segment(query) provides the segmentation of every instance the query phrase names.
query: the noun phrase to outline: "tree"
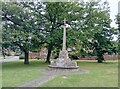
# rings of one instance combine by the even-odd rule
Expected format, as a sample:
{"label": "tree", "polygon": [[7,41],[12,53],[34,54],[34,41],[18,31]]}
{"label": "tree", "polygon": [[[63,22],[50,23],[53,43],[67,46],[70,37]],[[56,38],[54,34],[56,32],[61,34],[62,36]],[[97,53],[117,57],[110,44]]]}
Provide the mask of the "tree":
{"label": "tree", "polygon": [[[78,22],[75,27],[75,28],[79,29],[79,32],[75,35],[82,35],[77,37],[79,38],[76,38],[77,42],[81,42],[76,44],[81,44],[77,47],[81,48],[78,50],[83,50],[83,48],[86,52],[87,55],[91,50],[92,50],[95,56],[96,54],[97,58],[97,59],[99,63],[103,62],[104,58],[103,59],[103,54],[107,52],[110,53],[112,53],[116,51],[115,46],[111,43],[113,43],[112,38],[113,40],[113,34],[116,34],[116,30],[110,26],[111,21],[109,11],[110,13],[109,7],[109,3],[107,2],[105,2],[101,4],[98,3],[100,2],[96,2],[90,1],[92,2],[86,2],[84,6],[83,4],[84,11],[81,13],[85,13],[79,18],[83,18],[81,22],[81,20],[78,20]],[[82,34],[79,33],[84,33]]]}
{"label": "tree", "polygon": [[[7,38],[3,38],[5,43],[12,43],[15,45],[19,46],[21,50],[23,50],[26,56],[24,60],[28,60],[28,52],[31,50],[38,51],[38,49],[42,44],[46,46],[48,49],[48,51],[46,63],[50,63],[50,57],[52,52],[55,48],[60,49],[62,45],[61,46],[62,42],[63,20],[65,18],[67,19],[67,23],[70,27],[68,28],[67,35],[67,47],[76,47],[77,51],[76,53],[79,54],[81,49],[89,50],[93,50],[97,52],[97,54],[101,55],[101,52],[98,52],[97,48],[101,46],[102,46],[103,49],[107,47],[107,45],[110,45],[109,41],[111,42],[112,38],[111,37],[113,33],[113,29],[111,29],[110,24],[111,20],[110,19],[108,3],[104,1],[103,5],[99,4],[99,2],[92,2],[94,1],[88,2],[76,2],[72,1],[74,2],[38,2],[27,2],[13,3],[9,4],[5,3],[4,2],[2,10],[3,12],[3,20],[5,21],[5,25],[4,26],[5,30],[3,31],[8,31],[8,36]],[[104,44],[100,44],[104,41],[107,42]],[[99,37],[103,38],[103,40],[99,40]],[[96,44],[97,41],[97,46],[92,44]],[[28,61],[24,63],[27,64]],[[98,57],[100,60],[102,57],[101,58]],[[97,35],[99,36],[98,38]]]}
{"label": "tree", "polygon": [[94,44],[93,42],[94,51],[96,52],[98,63],[102,63],[104,59],[103,54],[107,52],[109,53],[113,53],[114,45],[112,43],[112,38],[113,40],[112,35],[114,34],[114,30],[115,29],[111,28],[110,23],[111,23],[109,11],[111,11],[109,9],[108,2],[104,2],[102,8],[103,6],[104,11],[100,14],[101,16],[101,22],[103,23],[99,24],[100,26],[100,28],[98,29],[102,30],[94,34]]}
{"label": "tree", "polygon": [[[60,27],[63,25],[63,19],[65,18],[67,19],[69,24],[72,25],[70,24],[75,24],[71,21],[76,21],[76,20],[78,16],[78,15],[73,14],[79,12],[80,14],[80,8],[77,8],[79,4],[75,3],[70,3],[72,2],[67,3],[63,2],[46,2],[48,3],[43,3],[45,7],[45,8],[42,9],[42,13],[43,11],[44,13],[45,14],[39,13],[39,9],[36,10],[34,9],[36,12],[40,14],[40,16],[38,14],[38,18],[39,17],[42,16],[41,20],[42,18],[44,22],[44,27],[43,25],[44,31],[46,38],[45,40],[47,45],[48,51],[48,53],[46,63],[50,63],[50,56],[52,51],[54,47],[56,47],[60,49],[61,46],[60,44],[62,43],[62,35],[61,31],[62,32],[61,30],[64,28]],[[38,7],[40,5],[39,3]],[[35,8],[34,5],[33,8]],[[60,46],[58,46],[59,44]]]}
{"label": "tree", "polygon": [[[120,14],[119,12],[116,16],[116,24],[118,24],[118,30],[117,28],[118,36],[118,48],[117,46],[118,51],[118,55],[120,55]],[[119,1],[119,3],[120,3],[120,2]]]}
{"label": "tree", "polygon": [[35,22],[37,18],[35,18],[30,10],[26,8],[22,8],[22,4],[18,3],[11,2],[7,3],[4,3],[3,1],[2,6],[2,20],[4,21],[4,25],[3,25],[4,27],[2,37],[3,42],[2,45],[5,48],[10,48],[14,46],[14,47],[17,46],[24,52],[25,57],[24,64],[29,64],[29,51],[32,50],[39,48],[40,48],[40,44],[42,44],[42,41],[41,40],[45,37],[41,34],[40,33],[39,35],[40,31],[38,28],[38,24],[35,24]]}

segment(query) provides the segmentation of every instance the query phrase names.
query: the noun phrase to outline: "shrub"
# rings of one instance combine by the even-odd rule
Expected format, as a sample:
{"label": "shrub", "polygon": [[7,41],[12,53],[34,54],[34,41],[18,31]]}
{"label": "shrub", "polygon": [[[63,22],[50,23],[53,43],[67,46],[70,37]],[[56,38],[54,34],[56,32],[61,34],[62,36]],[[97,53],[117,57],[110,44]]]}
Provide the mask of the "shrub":
{"label": "shrub", "polygon": [[24,59],[25,58],[23,54],[19,56],[19,59]]}

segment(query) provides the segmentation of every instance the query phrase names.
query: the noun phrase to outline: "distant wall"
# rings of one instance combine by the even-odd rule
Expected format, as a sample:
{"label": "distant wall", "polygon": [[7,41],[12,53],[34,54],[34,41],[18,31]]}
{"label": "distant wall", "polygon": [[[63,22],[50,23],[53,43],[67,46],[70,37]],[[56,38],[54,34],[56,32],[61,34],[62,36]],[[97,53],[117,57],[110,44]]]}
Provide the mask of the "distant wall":
{"label": "distant wall", "polygon": [[114,60],[118,59],[118,54],[116,54],[108,55],[107,53],[105,54],[104,55],[104,59],[107,60]]}
{"label": "distant wall", "polygon": [[90,56],[88,57],[79,57],[80,60],[96,60],[96,56]]}
{"label": "distant wall", "polygon": [[[120,55],[116,54],[109,55],[106,53],[107,54],[103,54],[105,55],[103,56],[105,60],[116,60],[120,59]],[[83,57],[85,58],[81,57],[78,59],[82,60],[96,60],[97,57],[96,56],[92,56],[90,57]]]}
{"label": "distant wall", "polygon": [[45,59],[47,54],[44,48],[42,48],[40,52],[29,52],[29,58],[32,59]]}
{"label": "distant wall", "polygon": [[[37,58],[41,59],[45,59],[47,55],[47,53],[43,50],[39,51],[41,52],[30,52],[29,54],[29,58],[32,59],[37,59]],[[107,60],[118,60],[118,57],[120,60],[120,55],[116,54],[108,55],[107,53],[105,54],[104,55],[104,59]],[[96,60],[96,58],[98,57],[94,56],[89,57],[91,56],[87,57],[79,57],[80,60]]]}

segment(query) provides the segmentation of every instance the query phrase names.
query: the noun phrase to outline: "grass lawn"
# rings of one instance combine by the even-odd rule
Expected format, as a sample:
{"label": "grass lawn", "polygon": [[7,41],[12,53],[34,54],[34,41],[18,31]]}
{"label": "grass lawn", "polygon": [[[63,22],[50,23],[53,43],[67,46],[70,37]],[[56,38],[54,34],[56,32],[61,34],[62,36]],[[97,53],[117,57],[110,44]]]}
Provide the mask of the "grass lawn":
{"label": "grass lawn", "polygon": [[0,89],[2,88],[2,63],[0,63]]}
{"label": "grass lawn", "polygon": [[87,74],[71,74],[67,75],[66,74],[67,78],[63,78],[64,75],[61,75],[57,77],[52,80],[47,82],[48,83],[43,84],[42,87],[118,87],[118,61],[107,61],[103,63],[98,63],[95,61],[78,61],[78,66],[79,64],[80,68],[84,69],[89,70],[89,73]]}
{"label": "grass lawn", "polygon": [[[52,80],[51,80],[41,86],[44,87],[117,87],[118,85],[118,62],[116,61],[108,61],[104,63],[99,63],[99,64],[95,61],[78,61],[78,64],[82,69],[89,70],[89,73],[87,74],[71,74],[67,75],[66,74],[67,78],[63,78],[64,75],[61,75]],[[18,61],[3,63],[2,64],[2,78],[3,78],[2,82],[2,86],[5,87],[13,87],[17,85],[19,85],[26,82],[37,78],[43,75],[39,70],[40,67],[45,67],[48,65],[43,62],[45,61],[37,61],[39,60],[30,61],[30,63],[29,65],[25,65],[23,64],[23,60],[18,60]]]}
{"label": "grass lawn", "polygon": [[10,62],[2,63],[2,87],[13,87],[22,83],[29,81],[38,77],[42,76],[42,74],[39,70],[40,67],[48,66],[42,61],[34,60],[35,61],[30,61],[30,64],[29,65],[25,65],[23,64],[23,60],[17,60],[19,61]]}

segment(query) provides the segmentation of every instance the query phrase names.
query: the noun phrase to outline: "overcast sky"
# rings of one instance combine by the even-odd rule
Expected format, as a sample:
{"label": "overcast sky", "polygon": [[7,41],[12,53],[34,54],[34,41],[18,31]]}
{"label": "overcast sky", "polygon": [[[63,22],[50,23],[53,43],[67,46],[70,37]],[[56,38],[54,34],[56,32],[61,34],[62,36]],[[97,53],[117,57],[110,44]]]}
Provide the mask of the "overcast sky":
{"label": "overcast sky", "polygon": [[[115,24],[114,18],[115,20],[115,15],[119,14],[118,13],[118,3],[120,0],[106,0],[109,2],[110,8],[110,17],[113,21],[111,24],[112,27],[116,27],[117,29],[117,24]],[[103,1],[105,0],[101,0]]]}
{"label": "overcast sky", "polygon": [[[114,18],[115,20],[115,15],[119,14],[118,13],[118,3],[120,0],[106,0],[109,2],[110,8],[110,17],[113,21],[112,20],[111,26],[117,28],[117,24],[115,24]],[[116,41],[118,37],[119,36],[114,36],[114,40]],[[120,8],[119,7],[119,9],[120,9]]]}

